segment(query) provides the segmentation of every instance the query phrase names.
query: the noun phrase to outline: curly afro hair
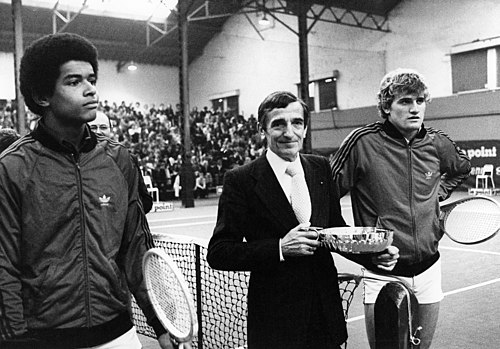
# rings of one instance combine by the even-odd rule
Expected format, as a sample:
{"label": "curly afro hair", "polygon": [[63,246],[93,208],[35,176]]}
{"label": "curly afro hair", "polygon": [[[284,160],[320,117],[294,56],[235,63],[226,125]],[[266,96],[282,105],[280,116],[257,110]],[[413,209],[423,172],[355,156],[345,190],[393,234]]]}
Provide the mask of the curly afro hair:
{"label": "curly afro hair", "polygon": [[98,70],[98,55],[96,47],[88,40],[80,35],[69,33],[59,33],[45,36],[35,41],[26,49],[21,61],[20,72],[20,90],[24,97],[27,106],[32,112],[42,116],[45,109],[35,102],[32,96],[53,96],[56,81],[60,73],[60,66],[69,61],[82,61],[90,63],[97,77]]}

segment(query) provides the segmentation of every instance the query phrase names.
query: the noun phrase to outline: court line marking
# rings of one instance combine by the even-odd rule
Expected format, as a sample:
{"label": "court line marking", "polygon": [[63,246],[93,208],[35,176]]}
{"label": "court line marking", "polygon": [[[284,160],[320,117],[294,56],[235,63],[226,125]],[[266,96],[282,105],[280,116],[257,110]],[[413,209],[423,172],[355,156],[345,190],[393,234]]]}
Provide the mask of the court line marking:
{"label": "court line marking", "polygon": [[199,219],[212,218],[216,218],[216,215],[203,215],[201,216],[193,216],[179,217],[164,219],[148,219],[149,224],[150,223],[155,222],[166,222],[171,221],[188,220]]}
{"label": "court line marking", "polygon": [[438,248],[443,249],[457,251],[468,252],[472,252],[484,254],[499,255],[500,257],[500,253],[498,252],[482,250],[471,249],[465,248],[452,247],[442,246],[442,245]]}
{"label": "court line marking", "polygon": [[151,229],[166,228],[182,227],[189,226],[203,225],[210,224],[215,224],[217,220],[213,220],[211,221],[194,222],[184,223],[175,224],[165,225],[161,225],[150,226]]}
{"label": "court line marking", "polygon": [[444,296],[447,296],[463,292],[477,288],[490,285],[496,283],[496,282],[500,282],[500,278],[496,278],[498,279],[494,279],[477,284],[469,286],[454,290],[450,291],[444,293]]}
{"label": "court line marking", "polygon": [[[482,287],[490,285],[495,283],[500,282],[500,278],[496,278],[491,280],[472,285],[453,290],[452,291],[444,292],[445,297],[456,294],[471,290]],[[363,319],[365,318],[364,314],[356,317],[350,318],[346,321],[347,323],[352,322],[358,321]]]}

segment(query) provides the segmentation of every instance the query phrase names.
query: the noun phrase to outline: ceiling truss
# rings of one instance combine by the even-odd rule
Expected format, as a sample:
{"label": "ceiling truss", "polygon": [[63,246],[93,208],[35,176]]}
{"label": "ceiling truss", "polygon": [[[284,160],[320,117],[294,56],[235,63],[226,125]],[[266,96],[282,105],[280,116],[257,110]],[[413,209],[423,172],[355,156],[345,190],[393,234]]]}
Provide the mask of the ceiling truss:
{"label": "ceiling truss", "polygon": [[[112,17],[99,17],[92,13],[88,0],[82,0],[79,7],[70,11],[62,10],[62,6],[58,3],[52,8],[25,7],[22,12],[26,30],[23,35],[27,38],[28,44],[38,37],[50,33],[71,31],[88,37],[97,44],[102,58],[119,62],[117,68],[121,69],[123,65],[132,60],[137,63],[168,65],[177,66],[179,61],[179,32],[177,12],[173,11],[163,22],[152,15],[148,20],[130,20]],[[298,35],[298,28],[293,21],[287,20],[287,16],[298,16],[298,8],[306,9],[307,24],[305,33],[309,33],[318,22],[330,23],[383,32],[389,32],[388,14],[400,1],[396,0],[221,0],[183,0],[188,7],[189,37],[189,61],[203,54],[203,48],[212,37],[221,31],[226,19],[235,15],[245,16],[250,24],[261,39],[266,40],[262,32],[271,28],[258,25],[251,14],[257,14],[257,17],[266,16]],[[0,3],[0,50],[10,51],[13,46],[10,5]]]}
{"label": "ceiling truss", "polygon": [[[310,20],[307,31],[308,33],[318,21],[355,27],[359,28],[385,32],[389,32],[387,15],[382,15],[366,12],[362,12],[344,8],[341,8],[324,4],[315,4],[310,6],[307,15],[307,19]],[[281,0],[267,1],[251,0],[245,4],[241,12],[244,13],[264,13],[270,16],[283,25],[298,35],[298,32],[285,23],[278,15],[283,15],[296,16],[297,11],[295,2]]]}
{"label": "ceiling truss", "polygon": [[[387,16],[383,16],[370,13],[365,13],[337,7],[317,4],[309,7],[307,15],[309,22],[307,30],[308,34],[315,25],[319,21],[385,32],[389,32]],[[264,13],[270,16],[297,35],[299,34],[297,30],[291,27],[280,18],[281,15],[296,16],[295,2],[280,0],[268,1],[250,0],[248,1],[243,1],[241,9],[237,13],[245,15],[253,27],[259,34],[262,39],[264,39],[257,28],[248,16],[249,13]],[[146,22],[146,48],[137,54],[140,56],[146,54],[150,47],[156,44],[166,37],[178,31],[177,18],[177,13],[172,10],[172,15],[167,18],[164,23],[160,24],[152,22],[150,17]],[[192,22],[208,20],[219,18],[227,18],[235,14],[234,12],[218,13],[213,13],[210,6],[211,2],[207,0],[188,14],[188,22]],[[67,11],[65,15],[58,10],[58,2],[53,9],[53,32],[61,32],[65,30],[71,22],[87,8],[87,0],[84,0],[83,4],[78,12],[74,13]],[[116,65],[119,72],[128,61],[121,61]],[[62,27],[58,28],[58,18],[64,23]]]}

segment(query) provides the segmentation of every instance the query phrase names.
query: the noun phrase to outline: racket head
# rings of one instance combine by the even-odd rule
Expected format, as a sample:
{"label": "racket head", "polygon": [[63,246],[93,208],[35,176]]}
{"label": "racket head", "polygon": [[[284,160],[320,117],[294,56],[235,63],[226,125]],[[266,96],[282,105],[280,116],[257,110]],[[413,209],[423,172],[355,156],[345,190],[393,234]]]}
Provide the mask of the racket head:
{"label": "racket head", "polygon": [[444,232],[452,241],[462,244],[477,244],[488,240],[494,237],[500,229],[500,206],[498,202],[490,197],[482,196],[476,196],[455,201],[451,203],[441,206],[440,222]]}
{"label": "racket head", "polygon": [[192,294],[185,280],[183,275],[172,258],[161,248],[154,248],[147,251],[143,259],[143,273],[146,285],[148,295],[158,319],[174,339],[180,343],[189,342],[193,337],[197,330],[197,318],[194,306]]}

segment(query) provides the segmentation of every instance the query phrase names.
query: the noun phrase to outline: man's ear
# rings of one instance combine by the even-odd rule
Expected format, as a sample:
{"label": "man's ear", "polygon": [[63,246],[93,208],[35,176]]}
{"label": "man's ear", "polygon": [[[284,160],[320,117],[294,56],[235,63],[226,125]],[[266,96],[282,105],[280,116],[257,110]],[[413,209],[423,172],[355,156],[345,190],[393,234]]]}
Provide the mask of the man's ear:
{"label": "man's ear", "polygon": [[37,104],[42,107],[47,107],[50,105],[49,98],[46,96],[42,96],[34,92],[32,92],[32,97],[36,104]]}

